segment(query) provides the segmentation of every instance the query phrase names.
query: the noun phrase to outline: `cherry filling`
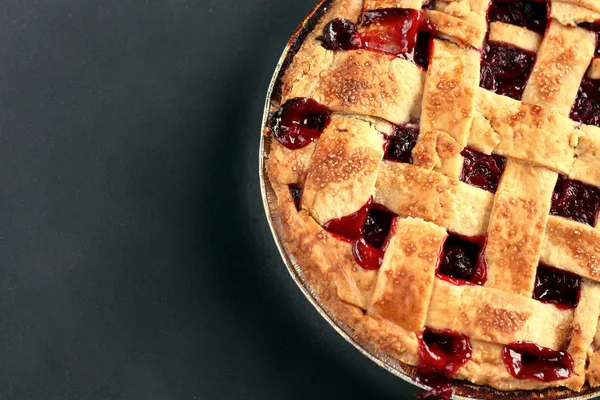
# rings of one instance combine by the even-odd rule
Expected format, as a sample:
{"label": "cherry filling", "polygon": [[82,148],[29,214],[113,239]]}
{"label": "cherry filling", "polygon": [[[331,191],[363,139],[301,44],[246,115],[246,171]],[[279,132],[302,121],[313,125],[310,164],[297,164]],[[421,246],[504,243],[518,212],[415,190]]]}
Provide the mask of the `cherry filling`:
{"label": "cherry filling", "polygon": [[461,173],[460,180],[476,187],[495,193],[497,188],[507,160],[504,157],[496,155],[488,155],[466,148],[460,153],[464,158],[463,168]]}
{"label": "cherry filling", "polygon": [[[590,23],[591,22],[588,22],[580,23],[579,26],[585,29],[595,32],[600,32],[600,19]],[[598,48],[596,48],[596,53],[598,56]]]}
{"label": "cherry filling", "polygon": [[524,341],[517,341],[503,347],[502,356],[504,364],[507,369],[512,376],[518,379],[535,379],[539,381],[548,382],[567,378],[572,375],[573,365],[573,359],[568,353],[561,351],[557,351],[537,345],[533,343]]}
{"label": "cherry filling", "polygon": [[449,385],[449,380],[459,368],[471,358],[472,354],[472,348],[469,339],[465,336],[449,330],[436,330],[426,327],[419,339],[418,355],[417,376],[418,380],[432,387],[433,389],[420,398],[438,398],[449,399],[452,393],[452,391]]}
{"label": "cherry filling", "polygon": [[357,212],[341,218],[329,221],[323,225],[324,228],[335,235],[340,239],[351,243],[355,260],[363,269],[370,270],[376,270],[381,266],[385,252],[388,236],[394,225],[396,215],[379,204],[372,205],[372,197],[368,202]]}
{"label": "cherry filling", "polygon": [[419,11],[413,9],[391,8],[377,10],[367,11],[363,14],[361,22],[361,27],[366,28],[357,35],[359,43],[359,47],[372,50],[395,54],[407,54],[412,53],[415,47],[417,39],[417,35],[422,16]]}
{"label": "cherry filling", "polygon": [[300,207],[303,190],[301,186],[293,184],[289,184],[288,187],[290,194],[295,205],[297,211],[300,211]]}
{"label": "cherry filling", "polygon": [[579,222],[594,226],[600,209],[600,188],[585,184],[579,181],[572,180],[560,174],[553,193],[550,214],[563,217],[570,218]]}
{"label": "cherry filling", "polygon": [[395,216],[396,215],[382,206],[375,204],[370,211],[363,227],[364,240],[372,246],[379,249],[383,248],[385,242],[391,229]]}
{"label": "cherry filling", "polygon": [[336,219],[331,220],[325,223],[323,227],[330,232],[352,241],[360,239],[363,235],[363,228],[372,206],[372,197],[370,197],[366,204],[357,211],[349,215]]}
{"label": "cherry filling", "polygon": [[[483,285],[487,277],[487,266],[483,257],[482,246],[457,235],[451,234],[446,239],[444,243],[439,266],[436,272],[437,277],[457,285],[462,285],[468,282],[479,285]],[[475,240],[479,241],[479,237],[470,239]]]}
{"label": "cherry filling", "polygon": [[584,78],[579,88],[576,100],[571,110],[570,118],[578,122],[590,125],[600,126],[600,80]]}
{"label": "cherry filling", "polygon": [[289,149],[294,150],[302,148],[317,139],[329,123],[331,113],[329,109],[313,100],[308,98],[294,98],[287,101],[272,116],[270,122],[270,127],[274,138],[281,144]]}
{"label": "cherry filling", "polygon": [[414,63],[426,70],[427,70],[429,63],[430,55],[432,52],[432,40],[431,42],[432,35],[427,32],[419,32],[417,37],[417,41],[414,54]]}
{"label": "cherry filling", "polygon": [[419,127],[418,123],[410,123],[405,125],[394,125],[392,136],[388,138],[385,149],[385,159],[407,163],[411,163],[412,151],[416,144],[419,133]]}
{"label": "cherry filling", "polygon": [[480,86],[498,94],[507,96],[520,101],[528,78],[531,72],[535,58],[535,53],[507,45],[497,43],[489,44],[484,45],[481,66]]}
{"label": "cherry filling", "polygon": [[549,7],[547,3],[543,1],[529,1],[501,0],[497,0],[493,2],[488,14],[488,18],[490,22],[498,21],[524,27],[530,30],[543,34],[545,30],[549,14]]}
{"label": "cherry filling", "polygon": [[319,37],[325,48],[334,51],[345,51],[358,48],[354,42],[354,38],[356,33],[356,26],[353,22],[343,19],[334,19],[324,27],[323,35]]}
{"label": "cherry filling", "polygon": [[571,273],[559,270],[544,264],[540,264],[537,270],[533,298],[546,303],[551,303],[561,309],[576,308],[580,297],[581,277]]}
{"label": "cherry filling", "polygon": [[324,27],[323,35],[319,38],[326,49],[337,51],[343,51],[361,49],[365,49],[397,55],[404,55],[411,57],[416,44],[418,29],[423,15],[417,10],[396,8],[365,11],[358,27],[350,21],[342,19],[334,19]]}

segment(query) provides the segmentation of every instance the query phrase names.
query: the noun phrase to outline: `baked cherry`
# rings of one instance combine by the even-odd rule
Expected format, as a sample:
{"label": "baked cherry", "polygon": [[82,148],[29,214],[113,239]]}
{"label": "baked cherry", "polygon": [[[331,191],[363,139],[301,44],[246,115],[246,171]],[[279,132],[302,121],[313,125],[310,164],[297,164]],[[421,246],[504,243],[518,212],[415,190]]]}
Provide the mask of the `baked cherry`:
{"label": "baked cherry", "polygon": [[347,241],[352,244],[353,256],[358,265],[367,270],[372,270],[377,269],[382,265],[387,240],[395,222],[396,215],[379,204],[372,205],[372,197],[368,202],[357,212],[341,218],[329,221],[323,225],[325,229],[336,235],[339,239]]}
{"label": "baked cherry", "polygon": [[416,44],[419,27],[422,17],[421,11],[412,9],[392,8],[365,11],[358,26],[350,21],[343,19],[335,19],[326,24],[322,34],[319,38],[326,49],[337,51],[343,51],[361,49],[365,49],[402,56],[411,59]]}
{"label": "baked cherry", "polygon": [[534,379],[540,381],[547,382],[569,378],[572,374],[573,366],[573,359],[569,354],[563,351],[558,351],[543,347],[533,343],[524,341],[517,341],[503,347],[502,354],[504,365],[512,376],[518,379]]}
{"label": "baked cherry", "polygon": [[426,70],[428,69],[429,61],[432,48],[432,35],[427,32],[419,32],[417,37],[417,41],[414,54],[414,63]]}
{"label": "baked cherry", "polygon": [[553,193],[550,214],[563,217],[569,218],[579,222],[594,226],[600,209],[600,188],[585,184],[579,181],[569,179],[561,174],[558,179]]}
{"label": "baked cherry", "polygon": [[[588,22],[580,23],[579,26],[585,29],[595,32],[600,32],[600,20],[597,20],[593,22]],[[598,48],[597,46],[596,53],[597,55],[598,53]]]}
{"label": "baked cherry", "polygon": [[318,39],[322,41],[324,47],[329,50],[338,51],[345,51],[355,49],[358,47],[353,43],[353,39],[356,33],[356,25],[350,21],[343,19],[334,19],[327,24],[324,28],[323,33]]}
{"label": "baked cherry", "polygon": [[326,222],[323,227],[327,230],[351,241],[360,239],[363,234],[363,227],[371,209],[373,199],[370,197],[366,204],[357,211],[349,215]]}
{"label": "baked cherry", "polygon": [[408,55],[412,53],[415,47],[420,23],[423,15],[417,10],[400,8],[390,8],[367,11],[362,15],[360,27],[359,31],[355,38],[361,48],[399,55]]}
{"label": "baked cherry", "polygon": [[300,211],[301,205],[301,201],[303,190],[301,186],[293,184],[289,184],[288,187],[290,194],[295,205],[297,211]]}
{"label": "baked cherry", "polygon": [[507,160],[504,157],[496,155],[488,155],[466,148],[460,153],[464,158],[463,167],[460,178],[461,181],[493,193],[495,193],[497,188]]}
{"label": "baked cherry", "polygon": [[281,144],[289,149],[294,150],[302,148],[309,144],[319,137],[330,121],[330,110],[326,107],[309,98],[293,98],[285,102],[272,116],[270,122],[270,127],[274,138]]}
{"label": "baked cherry", "polygon": [[484,45],[481,66],[480,86],[498,94],[507,96],[517,100],[521,100],[524,89],[532,69],[535,58],[535,53],[529,52],[512,46],[495,43],[489,44]]}
{"label": "baked cherry", "polygon": [[375,204],[370,211],[363,227],[363,235],[366,242],[378,249],[382,248],[389,234],[396,215],[382,206],[377,204]]}
{"label": "baked cherry", "polygon": [[570,118],[578,122],[590,125],[600,126],[600,80],[584,78],[579,88],[576,100],[571,110]]}
{"label": "baked cherry", "polygon": [[549,14],[549,7],[547,3],[543,1],[519,0],[521,1],[509,0],[497,0],[493,2],[488,14],[488,18],[491,23],[497,21],[520,26],[539,33],[544,34]]}
{"label": "baked cherry", "polygon": [[580,276],[554,268],[544,264],[540,264],[537,270],[533,296],[534,299],[547,303],[551,303],[561,309],[576,308],[580,297],[581,280]]}
{"label": "baked cherry", "polygon": [[416,144],[419,133],[419,128],[418,123],[410,123],[406,125],[394,125],[393,129],[392,136],[388,138],[388,141],[386,145],[386,150],[385,159],[396,161],[407,163],[411,163],[412,151]]}
{"label": "baked cherry", "polygon": [[482,247],[480,244],[454,234],[450,234],[445,240],[440,258],[439,266],[436,272],[436,276],[441,279],[460,285],[469,282],[474,284],[481,285],[485,283],[487,276],[487,267],[482,254]]}
{"label": "baked cherry", "polygon": [[418,356],[418,362],[416,374],[418,380],[432,387],[432,390],[425,394],[425,398],[435,398],[431,395],[443,396],[448,399],[452,392],[448,383],[450,379],[458,369],[468,361],[472,355],[472,348],[469,339],[464,335],[448,330],[435,330],[427,327],[419,337]]}
{"label": "baked cherry", "polygon": [[362,237],[357,240],[353,242],[353,256],[355,260],[363,269],[368,270],[376,270],[380,268],[383,262],[385,251],[376,247],[375,247],[368,243],[364,237]]}

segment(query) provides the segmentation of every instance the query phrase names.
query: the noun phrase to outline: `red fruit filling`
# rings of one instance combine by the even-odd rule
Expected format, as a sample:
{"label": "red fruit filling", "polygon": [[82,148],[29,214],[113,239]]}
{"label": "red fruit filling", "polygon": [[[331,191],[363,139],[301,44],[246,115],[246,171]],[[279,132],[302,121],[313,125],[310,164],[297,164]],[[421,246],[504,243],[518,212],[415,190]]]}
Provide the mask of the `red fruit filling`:
{"label": "red fruit filling", "polygon": [[358,26],[350,21],[342,19],[334,19],[327,24],[320,39],[324,47],[330,50],[339,51],[365,49],[402,56],[411,59],[417,40],[417,35],[422,16],[418,10],[398,8],[365,11]]}
{"label": "red fruit filling", "polygon": [[496,155],[488,155],[466,148],[460,153],[464,158],[463,169],[460,178],[461,181],[493,193],[495,193],[497,188],[507,160],[504,157]]}
{"label": "red fruit filling", "polygon": [[572,219],[579,222],[594,226],[600,209],[600,188],[585,184],[579,181],[569,179],[561,174],[553,191],[550,214]]}
{"label": "red fruit filling", "polygon": [[382,264],[388,237],[390,232],[393,228],[395,221],[396,215],[379,204],[372,205],[372,197],[361,209],[354,213],[341,218],[329,221],[323,225],[325,229],[334,234],[340,239],[347,241],[351,243],[355,260],[361,267],[367,270],[371,270],[378,269]]}
{"label": "red fruit filling", "polygon": [[330,110],[326,107],[309,98],[294,98],[287,101],[272,115],[270,122],[270,128],[274,138],[281,144],[289,149],[294,150],[302,148],[311,143],[319,137],[330,121]]}
{"label": "red fruit filling", "polygon": [[594,79],[584,78],[579,88],[576,100],[571,110],[570,118],[578,122],[590,125],[600,126],[600,80]]}
{"label": "red fruit filling", "polygon": [[411,163],[412,151],[416,144],[419,133],[419,127],[418,123],[410,123],[405,125],[394,125],[392,136],[388,138],[385,148],[385,159],[407,163]]}
{"label": "red fruit filling", "polygon": [[[485,239],[473,238],[469,241],[464,238],[454,234],[450,234],[445,240],[440,258],[439,266],[436,272],[437,277],[457,285],[462,285],[468,283],[479,285],[483,285],[487,277],[487,265],[484,259],[482,250],[485,245]],[[480,244],[483,240],[484,244]]]}
{"label": "red fruit filling", "polygon": [[545,31],[549,15],[549,5],[544,1],[533,1],[497,0],[493,2],[488,14],[488,18],[490,22],[498,21],[527,28],[528,29],[543,34]]}
{"label": "red fruit filling", "polygon": [[535,54],[512,46],[496,43],[489,43],[484,46],[481,64],[480,86],[498,94],[507,96],[517,100],[521,100],[524,89],[532,69],[535,58]]}
{"label": "red fruit filling", "polygon": [[507,369],[512,376],[518,379],[534,379],[539,381],[548,382],[567,378],[572,375],[573,361],[571,357],[568,353],[561,351],[557,351],[542,347],[531,342],[517,341],[503,347],[502,355],[503,361]]}
{"label": "red fruit filling", "polygon": [[419,339],[417,374],[417,379],[433,388],[420,397],[423,399],[449,399],[452,393],[449,383],[450,379],[457,370],[471,358],[472,354],[472,349],[469,339],[465,336],[449,330],[436,330],[426,327]]}
{"label": "red fruit filling", "polygon": [[580,297],[581,280],[580,276],[554,268],[544,264],[540,264],[537,270],[533,296],[534,299],[547,303],[551,303],[561,309],[576,308]]}

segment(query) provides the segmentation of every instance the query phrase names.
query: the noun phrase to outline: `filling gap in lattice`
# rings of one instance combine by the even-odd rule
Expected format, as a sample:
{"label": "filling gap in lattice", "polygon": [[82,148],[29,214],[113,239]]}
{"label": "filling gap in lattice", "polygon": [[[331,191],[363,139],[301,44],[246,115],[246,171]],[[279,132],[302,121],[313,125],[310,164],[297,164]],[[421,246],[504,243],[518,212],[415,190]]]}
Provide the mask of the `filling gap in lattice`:
{"label": "filling gap in lattice", "polygon": [[577,307],[579,301],[581,288],[581,277],[577,275],[543,264],[539,264],[537,270],[533,295],[534,299],[547,303],[553,304],[560,309],[568,309]]}
{"label": "filling gap in lattice", "polygon": [[469,338],[464,335],[448,330],[437,330],[426,327],[419,337],[418,360],[416,375],[418,380],[423,383],[432,387],[425,398],[440,398],[449,399],[452,393],[452,389],[449,383],[451,378],[457,370],[471,358],[472,354],[472,348]]}
{"label": "filling gap in lattice", "polygon": [[570,112],[570,118],[576,121],[589,125],[594,125],[600,127],[600,79],[591,79],[586,77],[582,81],[578,91],[576,100]]}
{"label": "filling gap in lattice", "polygon": [[353,254],[355,260],[363,269],[370,270],[375,270],[380,268],[382,264],[389,237],[395,223],[397,215],[392,212],[380,204],[373,204],[371,197],[368,202],[356,212],[344,217],[329,221],[322,226],[338,238],[352,244]]}
{"label": "filling gap in lattice", "polygon": [[559,175],[552,197],[550,214],[567,218],[592,226],[595,226],[598,214],[600,210],[600,188],[586,184],[582,182],[570,179],[562,175]]}
{"label": "filling gap in lattice", "polygon": [[512,376],[518,379],[534,379],[540,381],[547,382],[565,379],[571,376],[573,371],[573,358],[566,352],[562,351],[558,351],[543,347],[531,342],[521,341],[517,341],[503,347],[502,356],[504,364],[507,369]]}
{"label": "filling gap in lattice", "polygon": [[541,34],[544,34],[549,16],[550,6],[546,1],[536,1],[494,0],[488,13],[488,18],[489,22],[501,22],[519,26]]}
{"label": "filling gap in lattice", "polygon": [[506,164],[506,159],[498,155],[487,155],[471,149],[465,148],[461,154],[464,158],[463,167],[460,180],[471,185],[490,192],[495,193]]}
{"label": "filling gap in lattice", "polygon": [[485,238],[481,237],[467,238],[451,233],[444,242],[436,274],[437,277],[456,285],[472,284],[481,285],[485,283],[487,276],[487,267],[482,253],[485,246]]}
{"label": "filling gap in lattice", "polygon": [[412,151],[416,144],[419,133],[419,125],[418,120],[404,125],[393,125],[393,129],[392,134],[388,137],[384,148],[385,152],[385,159],[399,162],[410,163],[412,162]]}
{"label": "filling gap in lattice", "polygon": [[521,100],[526,85],[534,64],[536,55],[532,52],[506,44],[497,42],[489,42],[484,45],[482,52],[480,82],[481,87],[498,94],[510,97],[516,100]]}
{"label": "filling gap in lattice", "polygon": [[295,184],[289,184],[288,187],[291,197],[294,203],[295,207],[297,211],[300,211],[301,207],[301,202],[303,191],[303,187],[300,186]]}
{"label": "filling gap in lattice", "polygon": [[271,117],[269,125],[273,136],[277,141],[288,149],[295,150],[302,148],[319,138],[324,129],[326,128],[330,121],[331,112],[328,108],[309,98],[292,98],[285,102]]}

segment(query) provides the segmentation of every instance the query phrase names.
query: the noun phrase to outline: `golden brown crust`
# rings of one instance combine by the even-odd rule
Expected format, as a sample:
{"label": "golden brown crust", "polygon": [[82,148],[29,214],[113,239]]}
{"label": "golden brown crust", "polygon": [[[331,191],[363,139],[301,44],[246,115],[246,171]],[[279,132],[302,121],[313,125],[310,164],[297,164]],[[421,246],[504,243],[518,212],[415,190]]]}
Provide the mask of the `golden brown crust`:
{"label": "golden brown crust", "polygon": [[[421,135],[413,156],[415,165],[427,168],[439,166],[435,169],[451,177],[458,178],[462,169],[462,159],[460,153],[466,145],[475,103],[475,94],[479,84],[479,74],[480,54],[474,50],[463,50],[452,44],[439,39],[433,39],[432,52],[423,94],[423,106],[421,116]],[[433,141],[436,145],[430,145],[423,143]]]}
{"label": "golden brown crust", "polygon": [[557,174],[547,169],[526,164],[510,159],[506,164],[495,198],[488,231],[487,242],[484,255],[487,263],[488,273],[486,287],[493,287],[524,296],[530,296],[533,290],[541,245],[551,204],[551,197],[557,178]]}
{"label": "golden brown crust", "polygon": [[489,28],[489,36],[488,40],[492,42],[499,42],[504,43],[535,53],[539,50],[543,37],[539,34],[522,27],[501,22],[491,22]]}
{"label": "golden brown crust", "polygon": [[446,13],[434,10],[426,10],[425,14],[428,21],[434,28],[438,35],[459,45],[465,47],[481,48],[482,47],[486,32],[485,24],[473,23]]}
{"label": "golden brown crust", "polygon": [[586,377],[591,387],[596,387],[600,386],[600,352],[594,352],[589,361],[589,364],[586,373]]}
{"label": "golden brown crust", "polygon": [[370,51],[357,50],[344,52],[319,51],[315,56],[317,65],[324,67],[308,71],[296,82],[289,92],[288,97],[310,97],[336,111],[379,117],[398,124],[403,124],[420,115],[424,73],[419,67],[409,61]]}
{"label": "golden brown crust", "polygon": [[[576,123],[563,116],[558,112],[546,107],[517,101],[505,96],[501,96],[480,88],[477,97],[477,108],[485,120],[489,123],[489,127],[479,122],[473,125],[473,129],[482,129],[484,133],[480,134],[472,131],[469,144],[474,143],[478,147],[487,147],[489,142],[488,137],[495,134],[497,143],[491,152],[508,157],[536,164],[567,174],[572,166],[575,155],[573,136],[577,136]],[[485,142],[478,146],[477,140],[483,137]]]}
{"label": "golden brown crust", "polygon": [[557,20],[564,25],[575,25],[586,22],[592,23],[600,19],[600,8],[596,11],[577,5],[572,2],[571,3],[555,0],[551,1],[550,17]]}
{"label": "golden brown crust", "polygon": [[590,65],[590,66],[587,73],[587,77],[590,79],[600,79],[600,58],[595,58]]}
{"label": "golden brown crust", "polygon": [[563,115],[568,115],[575,100],[580,83],[587,69],[595,50],[596,38],[594,33],[583,28],[562,25],[557,20],[551,20],[537,55],[535,64],[523,95],[523,101],[539,105],[543,105],[553,108]]}
{"label": "golden brown crust", "polygon": [[592,11],[600,13],[600,3],[596,0],[551,0],[552,7],[556,6],[557,3],[562,3],[577,6],[588,9],[588,11]]}
{"label": "golden brown crust", "polygon": [[436,1],[434,10],[427,10],[425,13],[426,17],[441,36],[454,42],[462,46],[471,46],[477,48],[481,47],[487,30],[486,15],[491,0],[447,0],[445,1]]}
{"label": "golden brown crust", "polygon": [[575,157],[573,165],[570,171],[569,177],[596,186],[600,186],[600,128],[594,126],[582,125],[577,140],[577,145],[575,148]]}
{"label": "golden brown crust", "polygon": [[288,149],[275,140],[271,140],[267,164],[267,171],[269,176],[276,180],[277,183],[286,184],[293,184],[304,183],[312,156],[316,147],[316,143],[311,143],[302,149],[294,150]]}
{"label": "golden brown crust", "polygon": [[307,175],[302,200],[302,208],[306,209],[319,224],[351,214],[357,211],[366,204],[374,190],[375,183],[384,153],[383,149],[384,141],[383,136],[370,124],[360,119],[342,115],[333,115],[330,123],[321,136],[317,144]]}
{"label": "golden brown crust", "polygon": [[600,230],[595,229],[586,225],[565,218],[554,216],[549,216],[547,224],[547,228],[543,239],[541,253],[541,261],[548,264],[596,281],[600,281]]}
{"label": "golden brown crust", "polygon": [[568,353],[572,355],[574,363],[573,374],[566,385],[572,389],[576,390],[582,386],[585,382],[585,373],[587,357],[596,329],[598,318],[600,311],[600,285],[594,282],[583,280],[579,302],[574,314],[572,329],[572,337],[567,348]]}
{"label": "golden brown crust", "polygon": [[[474,339],[501,344],[507,344],[519,340],[531,341],[545,347],[560,350],[565,343],[573,317],[573,310],[560,310],[552,305],[539,302],[524,296],[516,296],[506,291],[472,285],[457,286],[440,279],[435,279],[434,288],[426,326],[436,329],[445,329],[449,327],[456,332],[462,333]],[[541,330],[542,325],[547,329]]]}
{"label": "golden brown crust", "polygon": [[380,271],[370,307],[368,309],[368,315],[383,319],[388,320],[405,329],[419,333],[424,327],[434,280],[436,266],[443,241],[447,235],[445,230],[434,224],[417,219],[408,218],[398,220],[396,224],[388,246]]}
{"label": "golden brown crust", "polygon": [[423,0],[364,0],[364,10],[373,10],[393,8],[408,8],[420,10],[422,6]]}
{"label": "golden brown crust", "polygon": [[329,9],[319,21],[314,29],[310,32],[299,50],[294,56],[292,63],[286,70],[281,80],[282,88],[282,103],[294,96],[290,96],[290,92],[298,82],[316,83],[319,72],[327,68],[333,60],[333,53],[324,49],[321,42],[317,38],[322,34],[324,26],[333,19],[338,18],[347,19],[353,21],[358,21],[362,8],[363,0],[340,0],[333,2]]}
{"label": "golden brown crust", "polygon": [[382,204],[392,211],[400,215],[420,218],[429,221],[465,236],[477,236],[485,234],[493,202],[492,194],[441,174],[411,165],[389,161],[383,161],[376,184],[375,197],[376,202]]}

